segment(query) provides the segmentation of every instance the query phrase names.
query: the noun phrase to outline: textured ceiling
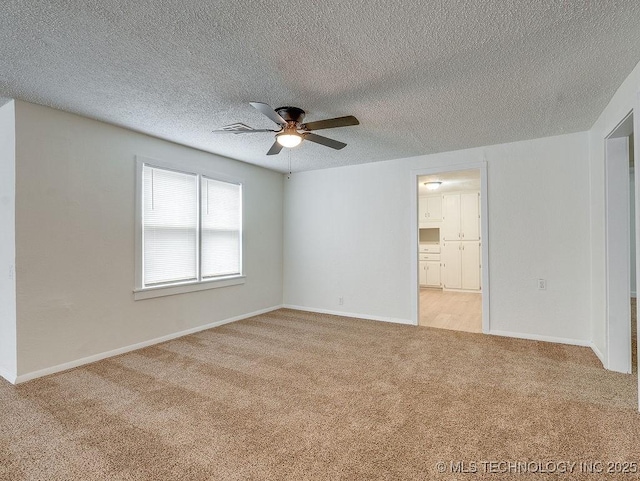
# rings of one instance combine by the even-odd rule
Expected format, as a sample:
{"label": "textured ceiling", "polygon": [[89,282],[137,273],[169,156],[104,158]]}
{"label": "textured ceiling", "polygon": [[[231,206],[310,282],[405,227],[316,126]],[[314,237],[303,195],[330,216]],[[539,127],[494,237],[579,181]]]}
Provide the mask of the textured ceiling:
{"label": "textured ceiling", "polygon": [[[7,0],[0,10],[0,97],[17,98],[88,116],[222,155],[282,171],[288,170],[289,160],[296,171],[383,160],[588,130],[618,87],[640,59],[640,1],[519,0],[483,1],[366,0],[282,1],[125,0],[65,1]],[[274,140],[271,133],[213,135],[210,131],[238,121],[260,129],[276,125],[249,106],[248,101],[263,101],[275,107],[293,105],[307,110],[307,121],[354,114],[362,125],[322,131],[323,135],[348,143],[340,152],[309,142],[273,157],[264,155]]]}
{"label": "textured ceiling", "polygon": [[[481,175],[479,170],[466,170],[464,171],[456,171],[418,177],[418,195],[433,195],[442,193],[469,190],[481,190]],[[427,182],[437,182],[435,181],[443,182],[436,191],[427,189],[424,184]]]}

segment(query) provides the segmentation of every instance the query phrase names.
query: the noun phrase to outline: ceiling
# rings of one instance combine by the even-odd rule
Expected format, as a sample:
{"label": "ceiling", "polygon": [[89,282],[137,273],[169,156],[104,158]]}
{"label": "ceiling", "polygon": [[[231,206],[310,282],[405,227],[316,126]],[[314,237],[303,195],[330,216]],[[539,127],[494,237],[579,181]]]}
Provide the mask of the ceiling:
{"label": "ceiling", "polygon": [[[478,169],[472,170],[454,171],[428,175],[418,177],[418,195],[422,196],[427,195],[433,195],[450,192],[473,190],[481,191],[481,175]],[[443,182],[437,190],[429,190],[424,184],[427,182]]]}
{"label": "ceiling", "polygon": [[[65,110],[229,157],[280,171],[299,171],[384,160],[588,130],[621,83],[640,59],[640,4],[637,0],[583,1],[536,0],[482,1],[366,0],[280,1],[130,0],[8,0],[0,10],[0,97],[16,98]],[[322,131],[324,135],[349,144],[339,152],[307,141],[276,156],[265,156],[273,141],[272,133],[213,135],[210,131],[238,121],[256,128],[273,128],[275,124],[248,105],[250,101],[263,101],[275,107],[294,105],[307,111],[306,121],[354,114],[362,125]]]}

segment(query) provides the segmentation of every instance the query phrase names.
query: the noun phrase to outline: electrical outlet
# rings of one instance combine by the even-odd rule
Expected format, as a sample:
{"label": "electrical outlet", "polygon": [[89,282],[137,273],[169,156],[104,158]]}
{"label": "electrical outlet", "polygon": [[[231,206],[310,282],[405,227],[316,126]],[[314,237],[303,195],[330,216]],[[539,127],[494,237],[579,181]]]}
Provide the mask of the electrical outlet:
{"label": "electrical outlet", "polygon": [[547,284],[546,279],[538,279],[537,282],[538,290],[546,290],[547,286]]}
{"label": "electrical outlet", "polygon": [[339,305],[343,305],[344,303],[344,299],[343,297],[339,297],[338,302]]}

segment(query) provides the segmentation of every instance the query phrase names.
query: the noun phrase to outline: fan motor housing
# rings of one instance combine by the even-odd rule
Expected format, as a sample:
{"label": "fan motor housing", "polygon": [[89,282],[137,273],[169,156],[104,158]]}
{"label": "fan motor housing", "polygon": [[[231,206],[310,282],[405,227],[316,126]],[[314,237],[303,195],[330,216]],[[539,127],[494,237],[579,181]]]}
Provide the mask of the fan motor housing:
{"label": "fan motor housing", "polygon": [[305,115],[305,111],[297,107],[285,106],[286,107],[281,107],[274,110],[286,121],[289,122],[301,123]]}

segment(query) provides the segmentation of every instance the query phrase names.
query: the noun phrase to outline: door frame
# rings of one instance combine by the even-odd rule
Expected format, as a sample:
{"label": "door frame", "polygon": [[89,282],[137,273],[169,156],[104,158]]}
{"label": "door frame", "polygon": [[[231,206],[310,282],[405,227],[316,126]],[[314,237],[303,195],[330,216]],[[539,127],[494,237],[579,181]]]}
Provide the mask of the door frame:
{"label": "door frame", "polygon": [[631,354],[630,265],[630,201],[629,178],[629,135],[634,131],[630,122],[633,111],[627,114],[605,138],[605,293],[606,315],[606,369],[623,373],[631,373]]}
{"label": "door frame", "polygon": [[418,202],[418,178],[425,175],[444,174],[467,170],[479,170],[481,183],[480,190],[481,242],[481,262],[482,268],[481,272],[482,300],[482,332],[486,334],[490,332],[490,308],[489,242],[488,195],[487,164],[486,159],[482,161],[436,167],[417,169],[412,170],[410,174],[411,190],[410,188],[411,202],[410,247],[411,259],[411,303],[412,323],[417,326],[419,322],[419,294],[420,290],[419,279],[419,238],[418,225],[419,221]]}
{"label": "door frame", "polygon": [[[640,217],[640,195],[638,195],[638,188],[640,177],[640,169],[635,168],[635,163],[640,157],[640,91],[636,93],[636,99],[633,111],[636,115],[634,115],[633,129],[634,135],[634,177],[635,199],[635,225],[636,263],[635,267],[636,271],[636,291],[638,291],[637,284],[639,280],[640,268],[640,259],[638,255],[640,244],[640,226],[638,221]],[[640,411],[640,330],[637,330],[637,353],[638,389],[638,408]],[[636,327],[640,327],[640,323],[636,312]]]}

